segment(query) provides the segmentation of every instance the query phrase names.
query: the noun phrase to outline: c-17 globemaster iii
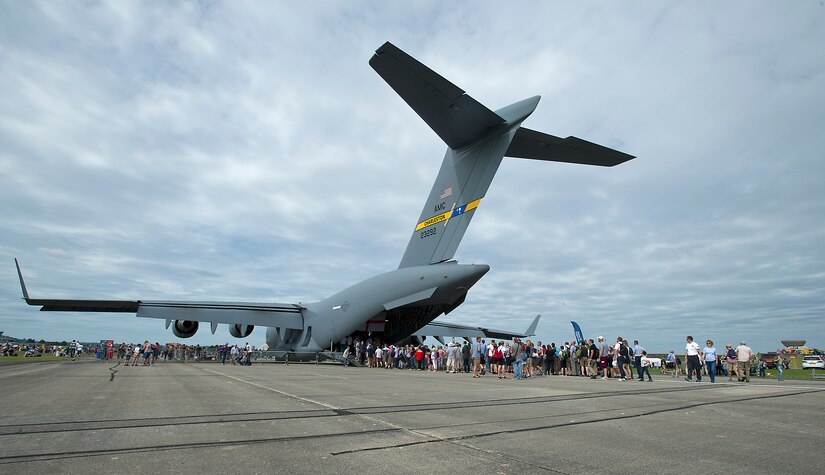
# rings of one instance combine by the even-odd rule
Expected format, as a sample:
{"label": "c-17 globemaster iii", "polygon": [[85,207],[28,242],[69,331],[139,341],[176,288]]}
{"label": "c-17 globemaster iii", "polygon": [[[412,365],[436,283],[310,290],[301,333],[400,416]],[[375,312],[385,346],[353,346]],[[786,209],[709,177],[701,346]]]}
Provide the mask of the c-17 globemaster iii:
{"label": "c-17 globemaster iii", "polygon": [[534,334],[538,316],[524,334],[432,322],[437,317],[451,312],[464,302],[468,291],[491,268],[482,264],[458,264],[453,258],[464,234],[488,189],[503,158],[510,157],[612,167],[635,157],[574,137],[561,138],[521,127],[522,123],[535,109],[541,97],[534,96],[493,111],[476,101],[461,89],[388,42],[376,51],[368,63],[433,130],[448,146],[439,172],[418,219],[398,268],[355,284],[315,303],[291,304],[235,302],[68,300],[30,298],[18,263],[17,268],[24,298],[29,305],[40,306],[43,311],[99,312],[129,312],[141,317],[164,319],[178,338],[189,338],[197,332],[200,322],[209,323],[214,334],[219,324],[227,324],[233,337],[244,338],[257,326],[267,327],[266,340],[270,350],[320,351],[356,332],[371,329],[383,332],[382,341],[395,342],[420,335],[449,336],[475,336],[479,334],[504,338]]}

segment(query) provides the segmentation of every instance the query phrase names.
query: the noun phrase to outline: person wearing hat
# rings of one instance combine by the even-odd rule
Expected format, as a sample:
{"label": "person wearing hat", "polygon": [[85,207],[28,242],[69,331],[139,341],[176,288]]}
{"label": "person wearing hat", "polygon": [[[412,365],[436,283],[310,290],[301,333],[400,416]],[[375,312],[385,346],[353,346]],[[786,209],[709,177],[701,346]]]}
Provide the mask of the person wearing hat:
{"label": "person wearing hat", "polygon": [[735,350],[737,357],[737,370],[739,378],[739,381],[743,381],[750,382],[750,360],[754,355],[751,349],[747,346],[745,341],[741,341],[739,346]]}

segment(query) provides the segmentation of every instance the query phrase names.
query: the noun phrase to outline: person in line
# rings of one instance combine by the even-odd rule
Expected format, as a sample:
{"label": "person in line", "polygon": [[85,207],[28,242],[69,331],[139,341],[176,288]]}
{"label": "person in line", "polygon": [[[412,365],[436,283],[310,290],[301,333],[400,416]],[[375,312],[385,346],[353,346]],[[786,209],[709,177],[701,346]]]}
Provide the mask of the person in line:
{"label": "person in line", "polygon": [[599,350],[595,343],[593,339],[589,339],[589,353],[588,358],[590,379],[597,379],[598,377],[599,354]]}
{"label": "person in line", "polygon": [[631,367],[631,363],[632,359],[631,357],[633,353],[631,349],[627,340],[623,340],[622,342],[624,357],[624,362],[623,367],[625,374],[625,379],[633,379],[633,371]]}
{"label": "person in line", "polygon": [[644,381],[644,375],[647,374],[648,382],[652,382],[652,378],[650,374],[649,370],[651,363],[647,356],[647,352],[643,350],[640,358],[639,369],[639,377],[638,381]]}
{"label": "person in line", "polygon": [[139,362],[141,351],[142,353],[142,347],[143,346],[138,343],[134,345],[133,351],[132,366],[137,366],[138,360]]}
{"label": "person in line", "polygon": [[143,361],[142,365],[144,366],[148,366],[149,364],[151,353],[151,347],[147,339],[145,341],[142,348],[142,357]]}
{"label": "person in line", "polygon": [[380,346],[382,345],[376,345],[374,352],[374,360],[375,362],[374,367],[377,368],[383,367],[383,356],[384,352],[382,347]]}
{"label": "person in line", "polygon": [[633,352],[634,362],[635,367],[640,380],[642,380],[641,369],[641,360],[644,353],[646,349],[639,344],[638,340],[634,340]]}
{"label": "person in line", "polygon": [[701,350],[700,346],[693,340],[692,336],[686,336],[686,351],[685,355],[687,370],[687,374],[685,380],[691,382],[693,381],[692,376],[695,371],[696,374],[696,382],[701,382],[701,366],[699,357]]}
{"label": "person in line", "polygon": [[476,337],[476,342],[472,344],[471,353],[473,368],[473,378],[480,377],[481,365],[481,356],[485,349],[480,337]]}
{"label": "person in line", "polygon": [[573,376],[578,376],[578,347],[576,341],[571,341],[568,347],[568,356],[569,366],[568,375]]}
{"label": "person in line", "polygon": [[503,344],[502,352],[503,360],[504,370],[503,374],[512,373],[513,371],[512,366],[513,360],[511,352],[511,346],[509,342]]}
{"label": "person in line", "polygon": [[493,366],[496,368],[496,373],[499,379],[506,379],[504,373],[505,364],[504,363],[504,357],[503,352],[504,346],[503,342],[499,342],[493,352],[492,361]]}
{"label": "person in line", "polygon": [[565,376],[569,374],[567,370],[568,360],[567,345],[568,347],[569,342],[565,342],[559,345],[557,353],[557,357],[559,361],[560,375]]}
{"label": "person in line", "polygon": [[373,359],[374,351],[373,347],[371,342],[367,344],[366,349],[366,353],[367,367],[373,367],[374,365]]}
{"label": "person in line", "polygon": [[530,340],[526,340],[522,345],[522,369],[521,373],[522,379],[526,379],[532,377],[532,368],[531,366],[533,350],[532,343]]}
{"label": "person in line", "polygon": [[579,350],[579,354],[580,374],[586,377],[592,375],[590,368],[590,346],[588,340],[583,340],[580,346]]}
{"label": "person in line", "polygon": [[716,361],[717,357],[716,348],[714,348],[712,340],[708,339],[706,342],[706,347],[702,349],[705,363],[707,370],[711,383],[715,383],[716,369]]}
{"label": "person in line", "polygon": [[396,350],[395,346],[388,346],[385,344],[383,349],[384,361],[384,365],[386,369],[392,369],[393,365],[392,364],[392,358]]}
{"label": "person in line", "polygon": [[462,347],[463,368],[465,373],[470,373],[472,366],[472,350],[470,342],[465,341]]}
{"label": "person in line", "polygon": [[616,342],[613,348],[613,358],[617,361],[617,365],[619,373],[619,377],[618,381],[626,381],[626,374],[624,368],[626,364],[627,352],[626,347],[622,344],[623,340],[622,337],[618,337]]}
{"label": "person in line", "polygon": [[496,369],[492,367],[492,361],[493,357],[492,355],[496,344],[495,340],[491,340],[491,342],[486,345],[484,357],[484,373],[496,373]]}
{"label": "person in line", "polygon": [[522,370],[522,366],[527,358],[527,354],[524,350],[524,345],[522,345],[518,338],[513,337],[513,343],[510,347],[510,352],[513,353],[513,379],[523,379]]}
{"label": "person in line", "polygon": [[556,368],[557,363],[556,358],[556,353],[557,349],[554,342],[547,346],[545,353],[545,360],[547,368],[546,374],[551,375],[551,374],[555,375],[557,373]]}
{"label": "person in line", "polygon": [[738,381],[743,381],[750,382],[750,361],[754,354],[751,349],[747,346],[745,341],[741,341],[739,346],[735,350],[737,357],[737,363]]}
{"label": "person in line", "polygon": [[610,349],[609,345],[605,342],[603,336],[599,336],[597,339],[599,343],[599,367],[603,370],[604,374],[602,379],[605,380],[609,379],[608,376],[610,368]]}

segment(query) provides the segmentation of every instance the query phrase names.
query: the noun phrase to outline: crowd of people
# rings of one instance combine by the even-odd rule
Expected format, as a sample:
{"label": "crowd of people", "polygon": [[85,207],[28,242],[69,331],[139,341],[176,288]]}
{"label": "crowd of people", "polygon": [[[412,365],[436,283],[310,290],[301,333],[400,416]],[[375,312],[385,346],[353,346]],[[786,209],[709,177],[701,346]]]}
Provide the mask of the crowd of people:
{"label": "crowd of people", "polygon": [[[756,368],[761,365],[754,353],[744,340],[734,349],[731,344],[726,344],[724,350],[718,352],[712,340],[706,340],[706,344],[703,348],[688,335],[685,356],[685,379],[692,382],[695,374],[695,381],[700,382],[703,375],[707,375],[711,382],[715,382],[716,376],[728,376],[728,380],[732,381],[734,376],[740,381],[750,382],[751,368]],[[671,349],[664,362],[665,372],[670,373],[674,378],[680,376],[682,372],[682,359]],[[780,355],[777,362],[779,375],[778,379],[782,381],[782,371],[786,364]]]}
{"label": "crowd of people", "polygon": [[726,344],[724,351],[717,351],[712,340],[707,340],[703,348],[688,335],[683,359],[672,350],[663,362],[658,358],[649,358],[646,349],[635,339],[632,345],[624,338],[618,337],[614,343],[608,343],[602,335],[595,340],[569,341],[559,345],[518,339],[486,341],[478,336],[474,342],[451,342],[437,346],[424,344],[390,345],[368,338],[342,342],[344,365],[357,361],[361,365],[373,368],[396,369],[453,373],[471,373],[474,378],[489,374],[501,379],[523,379],[545,375],[579,376],[604,379],[652,381],[650,369],[658,363],[664,374],[670,374],[674,377],[682,375],[682,361],[687,369],[684,374],[685,380],[700,382],[704,374],[714,383],[717,375],[728,375],[730,380],[735,376],[741,381],[750,381],[750,367],[755,363],[756,356],[743,340],[735,349]]}
{"label": "crowd of people", "polygon": [[[567,341],[559,345],[518,339],[487,341],[478,336],[475,341],[451,342],[437,346],[423,344],[389,345],[372,338],[349,338],[341,342],[344,366],[356,361],[364,367],[471,374],[475,378],[490,374],[500,379],[524,379],[545,375],[577,376],[605,379],[651,381],[650,367],[658,366],[663,374],[698,382],[705,376],[713,383],[717,376],[727,376],[729,380],[750,381],[751,370],[762,366],[754,353],[743,340],[735,348],[729,344],[718,350],[709,338],[702,347],[687,335],[684,355],[671,350],[664,359],[650,358],[645,348],[635,339],[632,344],[620,336],[614,343],[608,343],[603,336],[581,342]],[[102,359],[116,359],[128,366],[152,366],[158,361],[175,359],[185,361],[215,359],[221,364],[249,366],[259,351],[247,342],[243,345],[222,344],[210,352],[198,345],[150,343],[147,339],[142,344],[121,343],[117,346],[110,340],[90,349]],[[36,350],[74,359],[84,350],[81,344],[74,339],[67,346],[36,346]],[[779,381],[786,364],[780,354],[777,363]],[[11,348],[7,343],[3,348],[5,354]]]}
{"label": "crowd of people", "polygon": [[7,342],[2,345],[2,356],[17,356],[20,352],[25,357],[34,357],[46,355],[61,357],[69,357],[74,360],[76,356],[80,355],[83,351],[83,346],[74,339],[72,342],[66,345],[44,344],[28,344],[20,345]]}

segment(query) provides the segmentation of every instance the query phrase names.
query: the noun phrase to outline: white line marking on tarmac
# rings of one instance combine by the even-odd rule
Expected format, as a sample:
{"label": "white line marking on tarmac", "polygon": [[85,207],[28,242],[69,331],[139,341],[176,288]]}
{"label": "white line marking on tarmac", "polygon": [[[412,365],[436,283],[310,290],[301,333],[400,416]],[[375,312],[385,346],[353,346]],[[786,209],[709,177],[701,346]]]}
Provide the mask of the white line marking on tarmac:
{"label": "white line marking on tarmac", "polygon": [[244,383],[266,390],[292,398],[324,407],[333,410],[340,410],[341,408],[318,401],[295,395],[279,390],[265,386],[249,381],[230,375],[208,369],[203,367],[198,368],[202,370],[217,375],[222,376]]}
{"label": "white line marking on tarmac", "polygon": [[[16,376],[40,371],[58,366],[57,362],[53,364],[51,363],[37,363],[35,368],[28,369],[24,369],[17,367],[8,370],[0,371],[0,377]],[[22,363],[22,365],[31,366],[35,364],[28,364]]]}
{"label": "white line marking on tarmac", "polygon": [[[200,366],[199,369],[221,376],[225,377],[285,396],[324,407],[331,410],[338,411],[343,409],[326,403],[295,395],[279,390],[268,387],[233,376],[223,373],[211,370]],[[396,429],[414,434],[424,438],[449,443],[455,443],[455,441],[447,440],[439,436],[422,432],[418,430],[408,428],[364,414],[352,413],[351,414],[374,423],[379,423],[390,427]]]}

